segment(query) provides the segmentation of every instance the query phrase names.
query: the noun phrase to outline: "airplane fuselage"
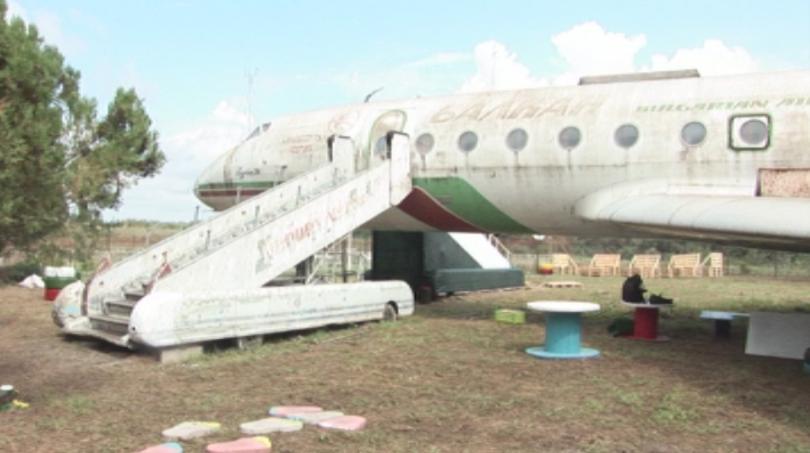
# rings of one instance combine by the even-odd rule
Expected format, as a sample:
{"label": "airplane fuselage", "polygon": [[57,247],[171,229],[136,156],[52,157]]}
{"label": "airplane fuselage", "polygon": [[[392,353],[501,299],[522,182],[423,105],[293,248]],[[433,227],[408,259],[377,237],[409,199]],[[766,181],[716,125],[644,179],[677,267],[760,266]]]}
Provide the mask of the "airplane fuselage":
{"label": "airplane fuselage", "polygon": [[[579,213],[583,200],[598,194],[666,193],[675,196],[698,194],[703,196],[754,197],[762,194],[762,171],[810,168],[810,71],[713,78],[686,78],[505,91],[357,105],[280,117],[219,158],[202,174],[195,189],[199,199],[218,210],[328,162],[327,138],[333,135],[350,136],[356,145],[355,166],[359,171],[370,166],[385,153],[384,135],[391,130],[406,132],[411,138],[414,190],[402,204],[370,222],[369,228],[414,231],[429,230],[623,236],[654,235],[724,240],[728,237],[682,227],[661,229],[628,228],[624,223],[594,222]],[[805,197],[801,188],[777,188],[776,197]],[[755,234],[732,237],[730,242],[760,244]],[[776,247],[798,248],[794,239]]]}

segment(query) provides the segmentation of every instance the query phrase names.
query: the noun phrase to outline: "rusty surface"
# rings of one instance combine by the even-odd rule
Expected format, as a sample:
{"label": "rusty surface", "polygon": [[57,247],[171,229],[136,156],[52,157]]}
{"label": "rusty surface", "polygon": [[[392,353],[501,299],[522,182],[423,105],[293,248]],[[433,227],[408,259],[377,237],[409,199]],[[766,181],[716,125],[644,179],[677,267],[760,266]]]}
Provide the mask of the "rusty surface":
{"label": "rusty surface", "polygon": [[760,196],[773,197],[810,198],[810,168],[797,168],[793,169],[759,169],[759,188],[758,192]]}

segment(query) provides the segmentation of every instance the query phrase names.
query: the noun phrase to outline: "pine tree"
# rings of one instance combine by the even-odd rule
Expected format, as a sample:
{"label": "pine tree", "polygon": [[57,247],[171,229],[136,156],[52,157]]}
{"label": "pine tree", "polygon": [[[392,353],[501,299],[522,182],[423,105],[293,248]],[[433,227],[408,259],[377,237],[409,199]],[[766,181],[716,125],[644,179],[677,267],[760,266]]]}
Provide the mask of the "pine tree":
{"label": "pine tree", "polygon": [[64,59],[55,47],[46,44],[35,27],[17,18],[6,19],[7,8],[5,0],[0,0],[0,138],[0,255],[10,249],[24,249],[70,223],[85,235],[97,230],[102,209],[119,207],[123,190],[139,179],[156,175],[165,160],[142,102],[133,89],[119,88],[104,117],[98,118],[95,100],[82,97],[79,91],[80,73],[65,64]]}

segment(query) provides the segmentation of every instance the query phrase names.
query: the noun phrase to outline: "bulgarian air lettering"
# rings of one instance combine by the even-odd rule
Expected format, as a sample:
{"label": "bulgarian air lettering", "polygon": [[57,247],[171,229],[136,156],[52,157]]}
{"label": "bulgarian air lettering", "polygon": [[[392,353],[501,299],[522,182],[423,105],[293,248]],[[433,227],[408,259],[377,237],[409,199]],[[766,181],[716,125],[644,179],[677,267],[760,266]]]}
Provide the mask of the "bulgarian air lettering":
{"label": "bulgarian air lettering", "polygon": [[595,113],[603,104],[603,99],[581,99],[563,98],[544,102],[536,100],[519,99],[516,97],[508,101],[494,104],[483,102],[477,102],[465,104],[453,104],[447,105],[434,114],[431,119],[431,123],[442,123],[454,121],[482,121],[488,119],[512,120],[517,119],[534,119],[546,116],[572,116],[589,113]]}
{"label": "bulgarian air lettering", "polygon": [[747,100],[706,102],[673,104],[641,105],[636,108],[636,112],[650,113],[669,112],[694,112],[724,110],[730,111],[741,110],[762,110],[774,106],[778,108],[783,107],[810,107],[810,97],[791,97],[778,100]]}

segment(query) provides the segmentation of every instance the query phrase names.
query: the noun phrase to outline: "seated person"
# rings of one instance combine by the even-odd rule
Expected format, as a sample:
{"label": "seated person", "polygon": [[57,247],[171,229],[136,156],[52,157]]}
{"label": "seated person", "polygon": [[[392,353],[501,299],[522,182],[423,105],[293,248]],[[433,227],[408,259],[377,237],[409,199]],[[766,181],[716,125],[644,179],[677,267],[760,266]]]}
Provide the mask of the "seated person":
{"label": "seated person", "polygon": [[631,303],[647,303],[644,297],[644,293],[647,291],[644,287],[643,282],[639,274],[633,274],[624,281],[622,289],[622,300]]}
{"label": "seated person", "polygon": [[665,298],[660,295],[651,294],[648,302],[643,295],[647,291],[639,274],[636,273],[627,278],[624,283],[622,289],[622,300],[629,303],[650,304],[672,304],[674,300]]}

